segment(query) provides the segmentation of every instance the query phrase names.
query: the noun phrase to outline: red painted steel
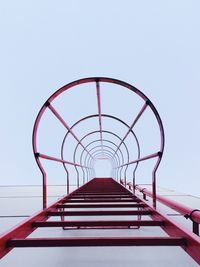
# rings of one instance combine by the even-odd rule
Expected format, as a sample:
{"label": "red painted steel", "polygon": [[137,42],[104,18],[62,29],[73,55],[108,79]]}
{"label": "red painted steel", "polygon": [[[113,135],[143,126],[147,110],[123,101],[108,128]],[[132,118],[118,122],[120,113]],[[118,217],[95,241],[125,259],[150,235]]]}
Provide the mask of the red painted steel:
{"label": "red painted steel", "polygon": [[180,237],[97,237],[94,238],[90,237],[84,238],[83,236],[78,238],[45,238],[41,239],[37,238],[33,239],[34,238],[29,238],[25,240],[23,239],[13,239],[8,242],[8,247],[64,247],[73,247],[88,246],[86,247],[95,246],[151,246],[182,246],[186,244],[185,239]]}
{"label": "red painted steel", "polygon": [[148,102],[145,102],[145,103],[134,120],[129,129],[120,143],[117,148],[115,152],[116,153],[119,148],[125,140],[129,134],[130,132],[136,124],[139,119],[143,113],[146,109],[148,105]]}
{"label": "red painted steel", "polygon": [[85,168],[89,168],[89,167],[75,163],[64,160],[51,156],[39,153],[38,152],[37,157],[39,157],[45,159],[54,161],[67,164],[74,166],[82,167]]}
{"label": "red painted steel", "polygon": [[100,89],[100,85],[98,80],[96,82],[97,100],[98,110],[99,119],[99,123],[100,135],[102,150],[103,149],[103,145],[102,138],[103,140],[102,133],[102,117],[101,108],[101,104]]}
{"label": "red painted steel", "polygon": [[37,222],[33,222],[33,227],[79,227],[93,227],[91,228],[100,227],[110,227],[114,228],[116,227],[120,227],[127,226],[125,227],[136,226],[162,226],[163,224],[163,222],[159,220],[124,220],[120,221],[116,220],[110,221],[106,221],[100,220],[102,221],[53,221]]}
{"label": "red painted steel", "polygon": [[107,193],[101,194],[93,193],[89,194],[91,193],[78,193],[74,195],[72,195],[72,198],[77,199],[86,198],[86,199],[90,198],[92,199],[99,198],[97,199],[106,198],[113,198],[111,199],[120,198],[129,198],[133,199],[136,198],[136,197],[130,194],[121,193],[121,194],[119,193],[115,193],[111,194]]}
{"label": "red painted steel", "polygon": [[135,208],[142,207],[146,206],[142,203],[139,203],[135,204],[77,204],[79,205],[75,204],[71,204],[73,205],[67,204],[60,204],[56,207],[59,208]]}
{"label": "red painted steel", "polygon": [[[180,246],[200,264],[200,257],[199,253],[200,245],[200,239],[192,233],[184,229],[149,205],[143,200],[140,197],[136,196],[114,180],[110,178],[96,178],[81,187],[74,192],[58,201],[47,209],[42,211],[14,229],[3,235],[0,240],[0,257],[2,257],[14,247],[49,247],[56,246],[60,247],[65,246],[135,246]],[[136,227],[137,230],[141,227],[161,227],[169,236],[165,237],[161,236],[139,237],[81,237],[59,238],[27,238],[28,235],[40,227],[61,227],[64,229],[73,229],[78,227],[78,229],[114,229]],[[65,208],[60,207],[65,203],[71,203],[70,201],[78,192],[78,195],[83,194],[109,194],[109,192],[121,194],[131,194],[139,203],[143,204],[143,207],[134,206],[131,210],[108,210],[104,211],[100,210],[90,211],[92,210],[74,211],[66,211]],[[103,214],[113,216],[117,214],[130,215],[130,214],[139,215],[137,220],[83,220],[75,221],[65,220],[65,216],[69,216],[73,215],[78,216],[82,215],[93,216],[91,215],[100,216]],[[61,221],[52,221],[48,219],[53,216],[61,216]],[[96,209],[100,208],[102,199],[95,201],[98,205]],[[145,215],[151,218],[146,220],[142,219],[140,215]],[[113,196],[113,201],[116,202],[115,195]],[[110,206],[110,202],[103,203]],[[84,206],[86,202],[83,200]],[[107,200],[112,202],[112,199]],[[117,201],[123,201],[123,199]]]}
{"label": "red painted steel", "polygon": [[62,216],[60,215],[67,216],[116,216],[121,215],[125,216],[136,215],[150,215],[151,213],[151,211],[145,210],[132,210],[134,211],[126,210],[122,210],[124,211],[118,210],[108,210],[102,211],[102,210],[100,211],[50,211],[46,214],[49,216]]}
{"label": "red painted steel", "polygon": [[[130,129],[130,126],[129,126],[122,120],[114,116],[106,114],[101,114],[101,117],[103,117],[118,121],[119,122],[123,125]],[[76,122],[72,125],[71,130],[80,123],[84,122],[86,120],[94,118],[100,115],[96,114],[95,115],[91,115],[83,118]],[[136,142],[138,158],[140,158],[140,147],[139,142],[136,135],[135,134],[132,130],[130,130],[131,136],[133,136],[135,140],[134,141]],[[69,132],[67,132],[63,140],[61,148],[61,156],[63,160],[64,154],[63,156],[64,145]],[[117,134],[110,131],[102,130],[102,133],[108,133],[113,136],[117,137],[120,141],[122,141],[122,137],[121,139]],[[82,142],[84,139],[92,134],[94,134],[99,132],[101,131],[92,131],[83,136],[80,140]],[[138,163],[136,163],[134,168],[133,171],[133,184],[135,181],[135,173],[137,169],[138,165]],[[127,154],[127,159],[129,163],[129,152],[126,144],[123,141],[123,146],[125,147]],[[76,154],[79,143],[78,143],[74,151],[74,156],[73,154],[74,161],[75,163]],[[84,151],[85,150],[83,150],[80,157],[80,163],[82,163],[82,158]],[[128,165],[127,165],[124,172],[124,177],[126,177],[126,172],[128,168]],[[68,171],[65,165],[66,164],[63,165],[68,177]],[[77,170],[77,180],[78,178],[79,174]],[[123,168],[121,168],[120,175],[121,176],[122,175],[121,173]],[[85,174],[83,178],[85,182]],[[89,154],[85,155],[88,156],[88,155]],[[86,146],[87,147],[89,144]]]}
{"label": "red painted steel", "polygon": [[[101,77],[94,77],[75,81],[63,87],[54,93],[45,103],[42,107],[36,119],[33,132],[33,150],[36,161],[42,173],[43,179],[43,210],[38,213],[4,234],[0,236],[0,258],[6,255],[9,251],[15,247],[60,247],[64,246],[68,247],[79,246],[181,246],[194,260],[200,264],[200,240],[198,236],[182,227],[161,213],[156,208],[156,200],[158,200],[192,219],[194,232],[199,233],[200,214],[199,210],[193,210],[157,195],[156,192],[156,173],[162,157],[164,148],[164,131],[161,119],[156,109],[150,100],[140,91],[131,85],[119,80]],[[56,98],[69,89],[79,85],[88,83],[94,83],[96,88],[98,114],[93,114],[78,120],[70,127],[57,111],[52,104]],[[138,96],[143,103],[143,105],[130,126],[120,119],[111,115],[102,113],[101,83],[107,84],[114,84],[130,90]],[[67,229],[127,229],[131,228],[137,231],[142,227],[159,227],[164,230],[168,236],[128,237],[101,237],[97,236],[89,237],[51,238],[27,238],[31,233],[42,227],[61,227],[60,231]],[[78,188],[82,177],[83,184],[87,179],[88,182],[72,193],[67,195],[46,209],[47,189],[47,181],[46,173],[40,160],[41,158],[62,163],[67,175],[67,193],[69,193],[70,175],[67,165],[74,166],[77,176],[77,184]],[[67,131],[62,142],[61,149],[61,157],[55,157],[38,153],[37,142],[38,128],[40,121],[47,109],[51,111],[64,127]],[[157,122],[160,134],[160,147],[155,150],[159,152],[140,157],[140,145],[137,137],[133,130],[136,124],[147,108],[152,112]],[[157,158],[155,165],[152,171],[152,193],[135,185],[136,173],[137,166],[140,162],[153,158]],[[112,178],[93,178],[95,174],[93,169],[94,161],[100,157],[112,160]],[[118,121],[128,128],[124,137],[120,137],[115,133],[102,128],[102,122],[104,117]],[[75,133],[74,128],[79,124],[98,117],[99,127],[99,131],[90,131],[80,138]],[[64,145],[67,137],[71,134],[77,142],[76,148],[73,153],[73,162],[64,159]],[[138,158],[135,160],[130,159],[129,152],[129,148],[126,143],[127,136],[131,133],[136,141]],[[135,189],[142,191],[144,195],[150,195],[153,199],[153,206],[151,206],[141,198],[134,194]],[[98,216],[99,220],[83,220],[69,220],[69,216]],[[132,188],[133,193],[126,189],[127,181],[127,169],[131,167],[133,172],[132,183],[128,183],[129,188]],[[119,144],[113,141],[103,138],[103,133],[117,137]],[[115,216],[137,216],[132,220],[117,220]],[[113,216],[112,220],[100,220],[101,216]],[[50,220],[54,216],[59,216],[61,221]],[[120,148],[122,144],[125,148],[126,154],[125,156]],[[94,139],[95,132],[100,134],[100,139]],[[78,147],[82,149],[78,158],[77,153]],[[92,141],[88,142],[88,136],[93,137]],[[95,143],[101,141],[101,146]],[[124,182],[124,186],[117,181]],[[131,166],[135,164],[135,168]],[[105,145],[106,142],[110,144]],[[119,156],[117,153],[119,149]]]}
{"label": "red painted steel", "polygon": [[133,164],[139,162],[154,158],[159,156],[160,152],[156,152],[158,153],[151,154],[147,156],[140,158],[138,158],[138,159],[124,164],[117,167],[119,168],[124,166]]}
{"label": "red painted steel", "polygon": [[48,102],[48,107],[52,112],[64,126],[71,134],[76,140],[83,148],[87,153],[89,153],[85,147],[74,133],[68,125],[59,114],[53,106],[49,103]]}
{"label": "red painted steel", "polygon": [[101,199],[110,199],[108,198],[115,199],[135,199],[135,196],[127,195],[122,195],[118,194],[120,195],[110,195],[112,196],[108,195],[96,195],[98,196],[92,195],[87,195],[81,196],[82,195],[75,196],[77,195],[72,195],[72,199],[96,199],[96,198]]}
{"label": "red painted steel", "polygon": [[[195,210],[182,204],[169,199],[169,198],[164,197],[160,195],[157,195],[157,200],[167,206],[175,210],[184,216],[188,216],[191,215],[191,219],[199,224],[200,224],[200,212],[199,210]],[[141,192],[142,190],[142,193],[148,195],[146,196],[152,197],[152,192],[146,189],[147,188],[143,188],[140,186],[136,186],[135,188],[139,191]]]}
{"label": "red painted steel", "polygon": [[[60,200],[56,202],[47,208],[37,213],[11,229],[8,231],[0,235],[0,258],[4,257],[12,248],[7,246],[8,239],[9,240],[13,238],[25,238],[29,235],[34,231],[37,229],[31,225],[33,222],[38,220],[41,221],[46,221],[48,218],[47,212],[51,210],[52,209],[56,208],[57,205],[61,202],[65,201],[71,197],[72,193],[64,197]],[[82,187],[83,189],[86,185],[90,184],[91,181],[90,181]],[[72,192],[75,193],[76,191]]]}
{"label": "red painted steel", "polygon": [[[132,130],[135,125],[146,109],[148,107],[150,111],[152,111],[158,124],[160,132],[160,147],[159,151],[161,152],[158,158],[155,166],[152,172],[152,183],[153,197],[154,207],[156,204],[156,172],[159,164],[161,160],[162,154],[164,147],[164,132],[162,122],[158,113],[156,109],[149,99],[140,91],[136,88],[129,84],[119,80],[109,78],[101,77],[92,77],[78,80],[68,84],[57,91],[47,100],[41,109],[36,119],[33,132],[33,148],[37,163],[42,173],[43,177],[43,203],[44,209],[46,206],[46,199],[47,195],[46,188],[46,173],[42,166],[41,162],[39,157],[36,157],[38,151],[37,146],[37,138],[38,126],[43,115],[47,109],[51,110],[56,117],[83,148],[83,152],[85,150],[92,160],[93,157],[82,143],[80,139],[75,135],[73,130],[68,125],[58,112],[52,105],[53,101],[60,95],[68,90],[81,84],[94,83],[95,85],[97,96],[98,113],[100,133],[100,139],[102,140],[102,121],[103,115],[101,110],[100,83],[109,84],[115,84],[131,91],[144,101],[144,103],[141,109],[132,124],[128,129],[127,133],[124,138],[122,138],[118,146],[117,151],[121,145]],[[124,176],[123,173],[123,166],[113,170],[112,174],[115,179],[120,180],[123,174],[126,183],[126,174],[127,168],[131,165],[126,165],[124,169]],[[94,159],[87,163],[89,168],[85,170],[80,166],[82,170],[85,181],[85,175],[87,175],[87,180],[88,180],[94,177],[94,172],[92,168],[94,164]],[[67,173],[67,192],[69,192],[69,180],[70,176],[66,166],[65,167],[65,162],[62,162],[65,169]],[[79,172],[76,165],[74,165],[77,172],[77,183],[79,186]],[[135,172],[137,167],[138,161],[133,172],[133,183],[135,183]],[[74,124],[74,126],[80,123],[86,119],[82,118]],[[105,149],[102,141],[102,155],[103,155]],[[97,115],[90,115],[88,119],[93,117]],[[63,141],[64,143],[65,137]],[[120,120],[119,118],[116,119]]]}
{"label": "red painted steel", "polygon": [[76,196],[81,196],[79,195],[84,196],[86,194],[88,196],[92,195],[99,196],[114,196],[116,195],[120,196],[118,195],[123,196],[132,196],[132,193],[130,192],[126,192],[128,193],[124,192],[120,193],[122,192],[109,192],[105,193],[99,192],[101,193],[95,192],[96,193],[90,192],[78,192],[77,191]]}
{"label": "red painted steel", "polygon": [[59,200],[48,208],[48,209],[43,210],[34,215],[30,218],[27,219],[18,225],[0,236],[0,258],[1,258],[9,252],[12,248],[8,247],[7,244],[8,240],[12,239],[13,238],[25,238],[33,232],[33,231],[37,229],[31,225],[33,222],[38,220],[41,221],[45,221],[48,219],[47,212],[49,210],[52,208],[56,207],[60,200]]}
{"label": "red painted steel", "polygon": [[137,199],[110,199],[109,198],[107,199],[95,198],[97,199],[81,199],[79,200],[75,199],[77,200],[71,199],[66,201],[69,203],[97,203],[95,202],[101,203],[99,202],[106,203],[104,202],[108,203],[110,202],[111,203],[126,203],[139,202],[139,200]]}

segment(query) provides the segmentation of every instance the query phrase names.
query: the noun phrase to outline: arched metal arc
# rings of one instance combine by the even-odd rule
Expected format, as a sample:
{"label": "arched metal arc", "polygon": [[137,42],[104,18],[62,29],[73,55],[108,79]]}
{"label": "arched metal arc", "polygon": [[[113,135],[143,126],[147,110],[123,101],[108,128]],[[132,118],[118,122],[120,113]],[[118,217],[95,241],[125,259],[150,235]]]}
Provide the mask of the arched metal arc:
{"label": "arched metal arc", "polygon": [[[116,162],[116,159],[115,162],[112,158],[111,160],[112,156],[112,153],[108,151],[104,151],[104,154],[103,155],[107,157],[108,157],[108,159],[113,167],[112,166],[112,170],[114,169],[116,165],[115,166]],[[94,154],[95,159],[90,159],[92,158],[87,159],[90,161],[93,161],[93,165],[96,163],[94,162],[100,159],[98,158],[102,156],[101,150],[98,151],[97,150]]]}
{"label": "arched metal arc", "polygon": [[[82,118],[78,121],[74,123],[71,127],[71,129],[72,129],[80,123],[88,119],[94,118],[99,116],[99,114],[95,114]],[[101,114],[102,117],[105,117],[110,118],[116,120],[124,125],[129,129],[130,129],[130,126],[122,120],[114,116],[106,114]],[[130,131],[132,134],[134,136],[138,151],[138,157],[140,157],[140,147],[138,139],[134,132],[133,133],[132,128]],[[63,151],[64,153],[64,145],[67,137],[69,133],[69,130],[64,137],[63,140],[61,147],[61,158],[65,157],[64,156]],[[137,166],[136,166],[133,172],[133,184],[135,184],[135,180],[134,182],[135,176],[135,172],[137,168]],[[67,173],[67,169],[65,165],[64,166],[64,167]],[[82,138],[79,140],[81,141],[84,139]],[[77,168],[75,167],[77,172],[78,172]],[[79,144],[78,142],[77,146],[77,148]],[[126,176],[125,179],[126,181]]]}
{"label": "arched metal arc", "polygon": [[90,78],[86,78],[75,81],[68,84],[58,90],[53,94],[51,95],[47,101],[42,107],[39,112],[34,125],[33,134],[33,149],[35,158],[38,165],[42,173],[43,177],[43,205],[45,208],[46,204],[46,172],[45,172],[39,159],[39,157],[36,157],[37,150],[37,146],[36,142],[37,138],[37,132],[38,126],[42,116],[46,109],[47,108],[46,103],[50,103],[61,94],[65,91],[77,85],[82,84],[93,82],[96,83],[96,81],[115,84],[120,85],[127,88],[142,98],[145,102],[148,101],[148,104],[155,116],[159,126],[160,132],[161,141],[160,146],[160,152],[161,152],[159,156],[156,164],[152,173],[152,180],[153,202],[155,207],[156,205],[156,172],[162,158],[164,147],[164,131],[162,122],[160,117],[156,109],[149,99],[139,90],[133,86],[125,82],[116,79],[101,77],[92,77]]}
{"label": "arched metal arc", "polygon": [[[112,170],[113,176],[110,176],[114,179],[117,179],[118,177],[119,170],[116,168],[117,164],[117,162],[115,158],[112,158],[112,155],[114,154],[109,153],[104,150],[104,152],[103,156],[107,156],[108,157],[109,155],[109,161],[110,161],[112,166]],[[95,162],[98,158],[94,159],[88,158],[88,163],[89,165],[91,161],[92,162],[91,165],[91,167],[93,167]],[[94,154],[95,157],[102,157],[102,155],[101,150],[96,151],[97,154]]]}
{"label": "arched metal arc", "polygon": [[[88,165],[91,167],[89,168],[93,168],[94,163],[95,159],[95,157],[100,156],[102,156],[102,152],[101,149],[97,151],[96,151],[93,153],[94,159],[90,158],[88,158],[88,162],[89,160]],[[112,165],[116,166],[117,164],[116,158],[115,160],[115,158],[111,159],[113,154],[109,151],[104,149],[104,155],[110,156],[110,160]],[[114,162],[116,161],[116,165],[114,165]]]}
{"label": "arched metal arc", "polygon": [[[89,162],[93,161],[96,159],[89,157],[88,158],[86,154],[86,157],[84,159],[85,164],[89,166],[90,166]],[[111,160],[114,162],[115,160],[116,164],[115,166],[117,166],[120,161],[118,157],[118,163],[117,160],[115,157]],[[82,154],[81,156],[81,162],[82,160]],[[94,151],[92,154],[95,153]],[[104,151],[105,153],[105,148]],[[117,156],[119,157],[118,154]],[[102,153],[102,150],[101,151]],[[83,151],[82,152],[83,154]]]}
{"label": "arched metal arc", "polygon": [[[114,133],[109,131],[103,130],[104,133],[110,134],[114,136],[120,140],[121,140],[121,139],[118,135]],[[82,139],[83,141],[83,139],[88,137],[88,136],[96,133],[100,131],[94,131],[92,132],[91,132],[85,135]],[[125,143],[122,145],[124,145],[127,155],[128,161],[129,159],[129,152],[127,147]],[[75,155],[78,147],[78,143],[74,151],[74,155],[73,159],[74,157],[74,163],[75,161]],[[127,165],[125,168],[125,173],[128,167]],[[81,160],[78,161],[81,162]],[[83,171],[84,173],[84,168]],[[126,176],[126,173],[125,174]]]}
{"label": "arched metal arc", "polygon": [[[87,134],[81,138],[81,141],[85,139],[86,138],[91,135],[99,132],[98,130],[96,131],[94,131]],[[122,139],[116,134],[109,131],[103,130],[102,132],[110,134],[114,136],[120,140]],[[127,154],[127,157],[129,161],[129,152],[127,147],[125,143],[123,144],[126,150]],[[75,150],[74,149],[74,153],[73,157],[75,163],[75,157],[77,150],[79,144],[77,144]],[[82,167],[83,175],[84,177],[85,175],[85,171]],[[78,170],[75,166],[77,173],[77,175],[79,175]],[[127,170],[128,166],[126,166],[125,171]],[[68,172],[67,168],[65,167],[66,172]],[[88,171],[86,168],[87,174],[88,176]],[[81,151],[84,152],[84,151],[85,150]],[[78,161],[81,162],[81,160]]]}
{"label": "arched metal arc", "polygon": [[[112,145],[116,146],[117,145],[113,142],[109,140],[103,139],[102,140],[102,141],[107,142],[112,144]],[[86,146],[87,148],[92,144],[96,142],[97,142],[101,141],[101,139],[97,139],[97,140],[91,142]],[[80,163],[82,163],[82,159],[84,151],[85,150],[83,150],[80,156]],[[124,162],[123,154],[120,149],[121,156],[122,158],[122,162]],[[89,150],[90,152],[91,154],[91,150],[92,150],[97,147],[98,147],[100,146],[96,146]],[[85,159],[84,161],[87,166],[87,163],[86,162],[87,156],[86,154]],[[120,160],[118,154],[116,154],[118,157],[118,161],[120,164]],[[102,154],[104,150],[104,147],[108,147],[104,145],[103,148]],[[111,150],[114,151],[114,149]]]}
{"label": "arched metal arc", "polygon": [[[114,133],[109,131],[103,130],[104,133],[107,133],[112,135],[116,137],[121,141],[122,140],[118,135]],[[94,134],[100,131],[94,131],[92,132],[91,132],[85,135],[82,139],[82,140],[92,134]],[[140,155],[140,150],[139,143],[135,134],[136,140],[136,141],[138,149],[138,158]],[[127,157],[129,161],[129,153],[126,143],[124,142],[123,144],[126,150],[127,154]],[[134,180],[135,174],[138,164],[137,164],[134,169],[133,172],[133,183],[134,185]],[[124,174],[125,178],[126,181],[126,172],[128,168],[128,164],[125,168]],[[78,143],[74,151],[74,156],[76,153],[76,151],[78,147]],[[74,163],[75,161],[75,155],[74,157]],[[84,173],[84,170],[83,171]]]}
{"label": "arched metal arc", "polygon": [[[102,156],[103,156],[104,151],[108,151],[109,150],[105,150],[104,147],[107,148],[108,148],[114,152],[114,149],[113,149],[109,146],[104,145],[103,147]],[[92,152],[91,151],[97,148],[101,147],[101,145],[97,145],[99,146],[96,146],[89,150],[91,153],[94,153]],[[118,166],[120,163],[120,159],[118,154],[116,154],[117,156],[117,158],[116,158],[118,162]],[[87,157],[85,157],[85,160],[87,160]],[[103,141],[105,141],[104,138]],[[95,159],[96,158],[92,159],[95,160]],[[111,151],[110,152],[113,154]]]}
{"label": "arched metal arc", "polygon": [[[164,147],[164,130],[163,126],[162,121],[157,110],[153,104],[147,96],[138,89],[130,84],[120,80],[112,78],[102,77],[88,77],[90,78],[85,78],[74,81],[66,85],[59,89],[53,94],[49,97],[48,102],[50,103],[61,94],[65,91],[72,87],[82,84],[87,83],[93,82],[96,83],[97,81],[100,82],[111,83],[119,85],[127,88],[139,96],[146,102],[148,101],[148,104],[151,109],[153,112],[156,118],[160,129],[161,137],[161,142],[160,151],[162,151],[163,153]],[[41,108],[41,113],[43,113],[44,112]]]}
{"label": "arched metal arc", "polygon": [[[103,151],[102,151],[102,146],[100,145],[97,146],[92,148],[92,149],[89,150],[88,148],[91,144],[91,143],[87,145],[86,148],[89,152],[89,155],[87,152],[85,159],[85,164],[87,165],[81,165],[80,163],[80,166],[89,166],[88,163],[88,161],[86,161],[88,154],[90,159],[91,158],[92,160],[94,160],[93,156],[91,157],[89,156],[92,155],[93,155],[93,154],[92,150],[96,148],[97,147],[101,147],[102,154],[103,152],[104,150],[105,152],[104,148],[103,149]],[[80,184],[79,177],[79,173],[77,169],[78,174],[77,172],[77,182],[78,188]],[[101,139],[103,140],[99,139],[97,140],[92,142],[92,143],[101,141],[105,141],[105,142],[108,140]],[[118,154],[116,154],[118,161],[118,166],[120,163],[120,159]],[[104,145],[103,147],[107,147],[108,148],[112,150],[113,151],[115,150],[111,148],[112,147],[106,146]],[[81,161],[82,163],[82,157],[83,153],[85,150],[82,151],[80,162]],[[109,141],[107,142],[111,143],[115,145],[112,141]],[[82,167],[82,171],[84,171],[83,169]],[[88,169],[90,168],[85,168]],[[84,176],[83,179],[84,181]],[[122,156],[123,158],[123,155]]]}
{"label": "arched metal arc", "polygon": [[[113,161],[113,158],[112,161],[111,159],[112,155],[111,153],[107,152],[104,151],[104,155],[109,156],[109,161],[110,159],[113,166],[113,170],[117,166],[113,163],[116,161],[115,157]],[[94,172],[93,165],[94,165],[94,161],[96,161],[90,157],[91,158],[86,159],[90,162],[88,163],[90,167],[89,171],[90,170],[92,170],[93,168],[93,170],[92,174]],[[100,150],[95,152],[94,153],[94,154],[97,153],[95,156],[99,156],[102,155],[102,151]],[[90,178],[93,176],[90,174],[88,175],[87,176],[87,181],[91,179]]]}
{"label": "arched metal arc", "polygon": [[[87,146],[88,147],[93,144],[97,142],[101,142],[101,139],[96,139],[98,140],[95,140],[89,143]],[[107,142],[115,146],[118,146],[113,142],[111,141],[106,139],[102,139],[102,141]],[[121,150],[120,149],[120,153],[122,161],[123,163],[124,161],[123,154]],[[90,152],[97,147],[98,147],[100,146],[96,146],[91,149],[89,149]],[[120,163],[119,155],[117,153],[116,155],[118,156],[119,162]],[[81,163],[82,161],[82,156],[81,154],[80,161]],[[115,151],[114,149],[110,147],[111,150],[114,151]],[[104,145],[103,147],[109,147],[105,145]],[[84,153],[84,151],[81,152]],[[102,152],[103,154],[103,151]],[[86,156],[87,158],[87,155]]]}
{"label": "arched metal arc", "polygon": [[[83,150],[80,156],[80,162],[82,162],[82,158],[83,156],[84,150]],[[91,159],[91,157],[87,157],[87,156],[86,154],[84,161],[86,164],[88,164],[85,162],[89,162],[85,160],[87,160],[88,159],[86,158]],[[101,150],[103,154],[104,149],[103,151],[101,146]],[[92,143],[97,142],[97,141],[93,141]],[[91,143],[90,143],[86,146],[89,146]],[[98,139],[98,140],[99,143],[100,139]],[[119,157],[118,154],[117,157]],[[87,170],[86,170],[87,172],[89,171]],[[94,160],[93,158],[92,160]],[[106,140],[105,139],[105,141],[106,141]],[[83,171],[84,171],[84,170],[83,169]]]}
{"label": "arched metal arc", "polygon": [[[112,169],[114,169],[115,165],[114,162],[115,164],[115,160],[111,160],[112,155],[109,153],[104,151],[104,155],[108,157],[109,157],[109,162],[110,160],[112,167],[113,165]],[[91,162],[91,168],[93,169],[93,173],[95,173],[94,166],[95,162],[96,161],[90,158],[89,159]],[[94,156],[97,157],[98,157],[102,155],[101,151],[99,149],[99,152]]]}

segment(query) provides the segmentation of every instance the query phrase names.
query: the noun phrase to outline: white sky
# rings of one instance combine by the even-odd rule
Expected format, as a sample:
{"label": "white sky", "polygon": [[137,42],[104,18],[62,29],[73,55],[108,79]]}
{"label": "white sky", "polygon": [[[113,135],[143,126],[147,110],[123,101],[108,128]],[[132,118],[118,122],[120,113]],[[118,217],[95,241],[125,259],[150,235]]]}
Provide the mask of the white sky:
{"label": "white sky", "polygon": [[1,71],[1,137],[0,141],[1,153],[1,179],[0,184],[40,184],[41,176],[33,157],[31,139],[33,124],[40,107],[49,96],[56,90],[67,83],[80,78],[94,76],[103,76],[117,78],[130,83],[145,93],[152,101],[160,113],[165,128],[166,142],[164,157],[158,173],[158,184],[170,188],[196,195],[200,195],[200,173],[199,169],[200,163],[200,126],[199,117],[200,77],[199,73],[200,65],[200,38],[199,34],[200,24],[200,1],[169,0],[113,1],[50,1],[16,1],[1,1],[0,15],[1,45]]}

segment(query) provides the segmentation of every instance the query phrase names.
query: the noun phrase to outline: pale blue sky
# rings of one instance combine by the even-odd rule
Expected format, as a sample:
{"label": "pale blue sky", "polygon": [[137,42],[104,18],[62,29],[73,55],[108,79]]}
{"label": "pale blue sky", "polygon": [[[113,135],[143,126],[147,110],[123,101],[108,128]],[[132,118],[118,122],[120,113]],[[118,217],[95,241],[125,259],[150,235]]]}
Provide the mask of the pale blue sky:
{"label": "pale blue sky", "polygon": [[200,107],[199,103],[200,93],[199,89],[200,85],[200,38],[199,34],[200,24],[200,1],[172,0],[110,1],[50,1],[35,1],[1,1],[0,29],[1,39],[1,107],[1,179],[0,184],[38,184],[42,181],[40,174],[33,158],[31,140],[32,128],[38,111],[49,95],[62,86],[76,79],[92,76],[103,76],[112,77],[129,82],[144,92],[152,101],[158,110],[164,123],[166,138],[165,154],[158,173],[158,184],[170,188],[196,195],[200,195],[200,158],[199,154],[200,148],[200,126],[199,119]]}

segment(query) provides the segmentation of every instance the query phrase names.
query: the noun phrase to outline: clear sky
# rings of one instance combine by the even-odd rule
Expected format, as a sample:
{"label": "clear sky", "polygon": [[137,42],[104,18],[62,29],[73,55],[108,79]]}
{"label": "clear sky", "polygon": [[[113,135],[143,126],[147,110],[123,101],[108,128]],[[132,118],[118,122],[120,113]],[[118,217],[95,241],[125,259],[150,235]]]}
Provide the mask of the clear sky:
{"label": "clear sky", "polygon": [[41,106],[48,97],[56,90],[67,83],[80,78],[92,76],[104,76],[116,78],[129,82],[145,93],[152,101],[158,110],[164,123],[166,138],[165,154],[158,173],[158,184],[173,189],[200,196],[200,124],[199,119],[200,107],[199,103],[200,93],[200,38],[199,34],[200,24],[200,4],[199,0],[186,1],[182,0],[157,0],[91,1],[62,0],[56,1],[47,0],[39,1],[13,1],[1,1],[0,30],[1,41],[0,45],[1,101],[1,137],[0,141],[1,151],[1,171],[0,184],[40,184],[41,176],[35,163],[32,152],[31,138],[34,121]]}

